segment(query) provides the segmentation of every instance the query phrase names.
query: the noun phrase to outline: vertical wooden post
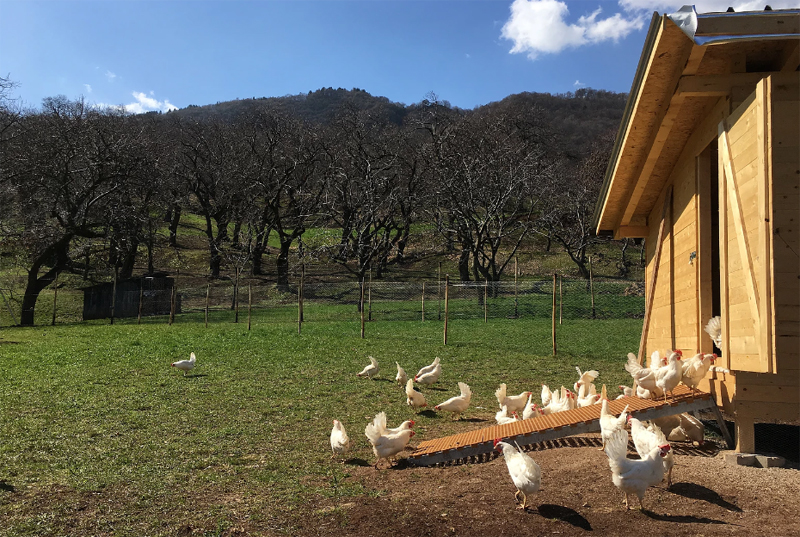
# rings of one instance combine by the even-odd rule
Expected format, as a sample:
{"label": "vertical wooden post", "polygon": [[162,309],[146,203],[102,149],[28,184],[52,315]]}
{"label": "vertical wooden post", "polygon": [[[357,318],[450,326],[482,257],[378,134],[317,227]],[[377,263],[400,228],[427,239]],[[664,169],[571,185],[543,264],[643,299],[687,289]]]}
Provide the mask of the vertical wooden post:
{"label": "vertical wooden post", "polygon": [[444,329],[444,345],[447,345],[448,333],[448,324],[449,302],[449,275],[446,275],[445,280],[445,285],[444,302],[445,306]]}
{"label": "vertical wooden post", "polygon": [[552,306],[552,338],[553,356],[555,356],[557,351],[556,336],[556,281],[557,277],[555,273],[553,275],[553,283]]}
{"label": "vertical wooden post", "polygon": [[204,320],[205,328],[208,328],[209,309],[210,295],[210,284],[207,284],[206,300],[205,303]]}
{"label": "vertical wooden post", "polygon": [[422,317],[422,322],[426,321],[425,320],[425,283],[423,280],[422,285],[422,295],[421,299]]}
{"label": "vertical wooden post", "polygon": [[371,300],[371,291],[372,271],[370,267],[369,276],[369,282],[367,290],[368,313],[368,321],[372,322]]}
{"label": "vertical wooden post", "polygon": [[592,263],[592,259],[589,255],[589,283],[590,289],[591,301],[592,319],[596,318],[595,302],[593,288],[593,278]]}
{"label": "vertical wooden post", "polygon": [[140,278],[140,288],[137,319],[137,324],[141,324],[142,311],[143,307],[143,294],[144,278]]}
{"label": "vertical wooden post", "polygon": [[366,338],[365,337],[365,315],[364,311],[365,291],[365,283],[363,279],[360,282],[360,303],[359,301],[360,306],[361,328],[360,334],[362,339]]}
{"label": "vertical wooden post", "polygon": [[237,269],[234,287],[234,296],[235,318],[235,323],[238,323],[239,319],[239,273]]}
{"label": "vertical wooden post", "polygon": [[252,298],[252,285],[250,282],[248,285],[248,311],[247,326],[248,331],[252,330],[251,329],[251,320]]}
{"label": "vertical wooden post", "polygon": [[116,297],[116,293],[118,274],[118,268],[116,265],[114,268],[114,279],[112,289],[111,313],[110,324],[114,325],[115,307]]}
{"label": "vertical wooden post", "polygon": [[55,326],[56,322],[57,302],[58,280],[59,273],[57,271],[55,277],[53,284],[54,293],[53,306],[52,321],[50,325]]}
{"label": "vertical wooden post", "polygon": [[437,293],[438,305],[438,309],[437,320],[441,320],[442,299],[441,290],[441,269],[443,263],[439,262],[438,267]]}
{"label": "vertical wooden post", "polygon": [[300,320],[304,322],[304,289],[305,271],[305,267],[304,262],[301,266],[301,278],[299,294],[300,298]]}
{"label": "vertical wooden post", "polygon": [[518,287],[517,283],[518,275],[518,256],[515,256],[514,275],[514,318],[518,318]]}
{"label": "vertical wooden post", "polygon": [[559,324],[562,324],[563,318],[563,292],[562,287],[563,279],[563,275],[559,275]]}
{"label": "vertical wooden post", "polygon": [[176,305],[176,286],[174,282],[171,290],[170,301],[170,306],[169,325],[172,325],[174,321]]}
{"label": "vertical wooden post", "polygon": [[488,279],[489,278],[485,279],[484,294],[484,322],[488,324]]}
{"label": "vertical wooden post", "polygon": [[303,298],[304,276],[304,264],[301,267],[301,274],[300,283],[298,291],[298,334],[302,333],[301,332],[302,324],[304,319],[303,308]]}

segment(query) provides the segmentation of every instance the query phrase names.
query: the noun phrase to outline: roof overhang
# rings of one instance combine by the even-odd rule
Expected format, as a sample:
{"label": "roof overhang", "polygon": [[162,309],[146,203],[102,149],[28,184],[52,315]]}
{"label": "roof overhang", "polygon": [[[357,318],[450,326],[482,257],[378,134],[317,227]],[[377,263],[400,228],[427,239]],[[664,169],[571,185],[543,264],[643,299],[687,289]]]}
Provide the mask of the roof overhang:
{"label": "roof overhang", "polygon": [[616,238],[647,236],[649,228],[647,220],[684,147],[699,123],[716,109],[730,107],[731,96],[755,86],[760,79],[777,71],[796,71],[800,63],[800,10],[697,14],[691,5],[672,15],[653,15],[594,214],[593,225],[597,233],[613,233]]}

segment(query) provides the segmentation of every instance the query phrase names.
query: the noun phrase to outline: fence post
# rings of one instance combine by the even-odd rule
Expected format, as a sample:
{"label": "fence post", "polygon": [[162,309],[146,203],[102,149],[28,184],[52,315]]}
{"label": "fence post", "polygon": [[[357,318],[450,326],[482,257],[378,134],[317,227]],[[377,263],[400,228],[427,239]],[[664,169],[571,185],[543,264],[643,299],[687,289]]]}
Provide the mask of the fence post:
{"label": "fence post", "polygon": [[172,325],[174,321],[176,305],[176,286],[173,282],[170,299],[170,306],[169,325]]}
{"label": "fence post", "polygon": [[238,323],[239,319],[239,273],[237,269],[235,278],[234,289],[234,294],[233,301],[234,299],[235,317],[235,323]]}
{"label": "fence post", "polygon": [[304,278],[304,263],[301,267],[301,274],[300,285],[298,291],[298,334],[302,333],[301,332],[302,324],[304,320],[303,307],[303,300]]}
{"label": "fence post", "polygon": [[489,278],[485,279],[484,294],[484,322],[488,324],[488,279]]}
{"label": "fence post", "polygon": [[444,345],[447,345],[448,333],[448,328],[449,306],[449,275],[446,275],[445,280],[445,294],[444,298],[445,306],[444,331]]}
{"label": "fence post", "polygon": [[553,283],[552,306],[552,338],[553,356],[555,356],[557,351],[556,338],[556,321],[555,323],[556,315],[556,281],[557,277],[555,273],[553,275]]}
{"label": "fence post", "polygon": [[441,305],[442,301],[441,292],[441,267],[443,263],[439,262],[438,267],[437,293],[438,305],[438,309],[437,320],[441,320]]}
{"label": "fence post", "polygon": [[116,291],[118,275],[118,268],[115,264],[114,271],[114,279],[112,289],[111,315],[110,324],[114,324],[115,307],[116,295]]}
{"label": "fence post", "polygon": [[559,275],[559,324],[562,324],[563,318],[563,292],[562,288],[563,280],[563,275]]}
{"label": "fence post", "polygon": [[368,312],[368,321],[372,322],[371,300],[371,288],[372,274],[372,270],[370,267],[369,276],[369,282],[367,290]]}
{"label": "fence post", "polygon": [[140,278],[140,287],[139,300],[137,318],[137,324],[141,324],[141,320],[143,305],[143,294],[144,278]]}
{"label": "fence post", "polygon": [[363,279],[360,282],[360,307],[361,329],[360,333],[361,339],[365,339],[365,315],[364,311],[365,283]]}
{"label": "fence post", "polygon": [[54,291],[53,310],[52,317],[52,321],[51,326],[55,326],[56,322],[57,300],[57,294],[58,286],[57,288],[59,272],[56,273],[53,285]]}
{"label": "fence post", "polygon": [[205,303],[204,320],[205,328],[209,327],[208,326],[209,309],[210,293],[210,284],[207,284],[206,300]]}
{"label": "fence post", "polygon": [[518,256],[515,256],[514,277],[514,318],[518,318],[518,282],[517,284],[518,276]]}
{"label": "fence post", "polygon": [[251,319],[252,297],[252,285],[250,282],[248,285],[248,321],[247,323],[248,327],[248,331],[252,330],[251,329]]}
{"label": "fence post", "polygon": [[423,280],[422,285],[421,308],[422,308],[422,322],[424,322],[425,318],[425,283]]}
{"label": "fence post", "polygon": [[592,319],[596,318],[595,305],[593,286],[592,262],[591,255],[589,257],[589,275],[590,293],[591,297]]}

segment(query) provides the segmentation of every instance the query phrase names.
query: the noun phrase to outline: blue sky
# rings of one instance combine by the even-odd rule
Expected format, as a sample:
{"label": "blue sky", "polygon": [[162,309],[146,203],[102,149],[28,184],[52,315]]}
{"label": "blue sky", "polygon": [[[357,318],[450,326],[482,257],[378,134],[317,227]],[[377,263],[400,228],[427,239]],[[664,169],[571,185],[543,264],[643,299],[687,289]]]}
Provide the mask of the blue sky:
{"label": "blue sky", "polygon": [[[672,13],[684,3],[680,0],[185,0],[0,0],[0,74],[20,84],[12,94],[27,106],[38,107],[43,98],[61,94],[100,105],[121,105],[134,112],[209,104],[241,98],[293,95],[326,87],[359,88],[407,105],[419,101],[431,90],[455,106],[469,109],[524,91],[563,93],[583,87],[629,92],[652,12]],[[800,0],[705,0],[696,3],[698,11],[724,11],[730,4],[740,10],[799,6]]]}

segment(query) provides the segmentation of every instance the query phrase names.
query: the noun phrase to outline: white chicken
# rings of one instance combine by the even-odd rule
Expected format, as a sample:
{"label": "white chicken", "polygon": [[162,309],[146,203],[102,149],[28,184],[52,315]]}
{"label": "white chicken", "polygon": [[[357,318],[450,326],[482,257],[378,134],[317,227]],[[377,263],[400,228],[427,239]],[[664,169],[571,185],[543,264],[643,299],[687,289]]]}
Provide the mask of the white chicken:
{"label": "white chicken", "polygon": [[408,379],[407,375],[404,369],[400,366],[398,362],[396,362],[397,368],[397,374],[395,379],[397,383],[400,387],[404,387]]}
{"label": "white chicken", "polygon": [[655,447],[640,460],[627,459],[628,433],[623,427],[614,431],[609,437],[605,446],[605,451],[608,457],[612,475],[612,481],[625,495],[624,503],[626,510],[630,509],[629,500],[629,495],[634,494],[638,497],[640,508],[644,510],[643,501],[646,489],[661,482],[664,475],[664,466],[661,459],[671,450],[668,444]]}
{"label": "white chicken", "polygon": [[332,450],[332,458],[334,458],[338,455],[344,455],[348,450],[350,448],[351,442],[343,425],[339,420],[333,419],[333,428],[330,437],[330,442]]}
{"label": "white chicken", "polygon": [[563,386],[562,385],[560,392],[552,392],[551,400],[549,404],[542,408],[543,415],[547,415],[568,410],[575,408],[574,399],[574,394]]}
{"label": "white chicken", "polygon": [[453,419],[456,420],[460,418],[460,414],[468,408],[471,398],[472,393],[470,387],[465,383],[459,381],[458,386],[460,390],[460,395],[452,397],[444,402],[434,406],[434,410],[439,411],[445,411],[453,413]]}
{"label": "white chicken", "polygon": [[405,429],[395,433],[390,433],[385,429],[382,431],[380,427],[380,423],[375,423],[379,420],[377,415],[375,420],[367,425],[365,429],[365,434],[373,448],[373,452],[376,458],[375,466],[376,470],[381,459],[385,459],[390,460],[390,466],[394,463],[389,459],[402,451],[406,446],[415,433],[411,428]]}
{"label": "white chicken", "polygon": [[626,418],[629,407],[627,404],[619,416],[614,416],[609,410],[608,406],[609,402],[605,397],[601,402],[601,408],[599,421],[601,432],[602,445],[601,449],[604,449],[610,437],[618,430],[624,429],[626,422]]}
{"label": "white chicken", "polygon": [[694,444],[703,445],[705,432],[705,427],[702,422],[693,416],[687,413],[677,415],[669,416],[654,419],[653,422],[660,427],[669,441],[690,442]]}
{"label": "white chicken", "polygon": [[186,376],[188,372],[192,370],[196,365],[196,357],[194,352],[191,352],[190,357],[187,361],[186,359],[171,363],[171,366],[183,371],[183,376]]}
{"label": "white chicken", "polygon": [[378,374],[379,366],[377,360],[373,357],[369,355],[370,364],[365,367],[361,372],[357,373],[357,377],[367,377],[371,379]]}
{"label": "white chicken", "polygon": [[522,420],[530,419],[536,417],[543,416],[544,414],[541,408],[537,404],[532,401],[532,393],[529,397],[523,410]]}
{"label": "white chicken", "polygon": [[517,413],[512,411],[510,414],[507,406],[503,406],[501,410],[497,412],[495,416],[496,422],[500,425],[511,423],[519,420]]}
{"label": "white chicken", "polygon": [[581,370],[577,365],[575,368],[579,376],[579,380],[573,386],[575,393],[579,393],[581,385],[585,385],[592,384],[599,375],[598,371],[594,370],[583,372]]}
{"label": "white chicken", "polygon": [[506,396],[506,383],[501,383],[499,388],[495,392],[500,408],[507,405],[509,412],[518,412],[524,409],[527,399],[532,392],[526,391],[518,395]]}
{"label": "white chicken", "polygon": [[658,369],[654,370],[656,382],[656,387],[664,393],[664,400],[666,401],[668,391],[671,395],[674,389],[681,381],[682,374],[681,351],[673,351],[670,355],[667,361],[667,365]]}
{"label": "white chicken", "polygon": [[600,395],[596,393],[596,388],[594,384],[580,384],[579,391],[576,401],[577,408],[580,408],[592,405],[598,403],[601,397]]}
{"label": "white chicken", "polygon": [[541,402],[542,406],[545,407],[551,402],[552,394],[550,388],[546,385],[542,383]]}
{"label": "white chicken", "polygon": [[[638,419],[632,418],[629,414],[628,421],[631,428],[631,435],[635,448],[641,459],[643,459],[656,447],[660,447],[669,444],[664,434],[658,426],[652,423],[646,425]],[[674,456],[671,450],[661,459],[667,478],[667,489],[672,485],[672,470],[674,466]]]}
{"label": "white chicken", "polygon": [[[536,493],[540,489],[541,483],[541,471],[539,466],[532,458],[517,447],[516,448],[508,443],[496,439],[494,442],[495,448],[502,451],[508,470],[510,476],[516,488],[515,497],[517,503],[522,503],[516,508],[526,510],[528,507],[529,496]],[[522,501],[518,498],[522,494]]]}
{"label": "white chicken", "polygon": [[634,392],[633,388],[627,386],[621,385],[619,387],[622,393],[615,399],[620,399],[624,397],[629,397],[633,396],[635,392]]}
{"label": "white chicken", "polygon": [[[627,362],[625,366],[626,371],[631,375],[637,386],[637,396],[648,399],[653,395],[660,397],[664,394],[656,384],[656,377],[654,369],[644,367],[638,362],[638,358],[632,353],[628,353],[627,358]],[[638,387],[642,387],[642,393],[640,394]],[[648,398],[643,396],[648,394]]]}
{"label": "white chicken", "polygon": [[716,359],[716,354],[705,354],[699,353],[691,358],[682,362],[681,382],[693,389],[697,387],[701,381],[705,378],[706,374]]}
{"label": "white chicken", "polygon": [[429,386],[434,384],[440,377],[442,370],[439,357],[436,357],[433,363],[420,370],[414,378],[414,381],[420,384]]}
{"label": "white chicken", "polygon": [[711,338],[718,349],[722,350],[722,337],[721,316],[715,316],[710,319],[707,324],[704,330],[708,333]]}
{"label": "white chicken", "polygon": [[413,383],[413,379],[408,379],[406,383],[405,390],[407,397],[406,404],[416,411],[427,406],[427,402],[425,396],[414,388]]}
{"label": "white chicken", "polygon": [[400,426],[393,428],[388,428],[386,414],[382,411],[375,415],[372,423],[375,429],[381,434],[391,436],[406,430],[412,429],[415,424],[414,420],[405,420]]}

